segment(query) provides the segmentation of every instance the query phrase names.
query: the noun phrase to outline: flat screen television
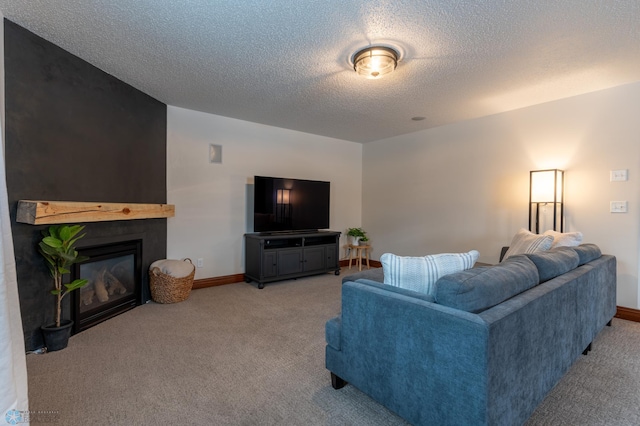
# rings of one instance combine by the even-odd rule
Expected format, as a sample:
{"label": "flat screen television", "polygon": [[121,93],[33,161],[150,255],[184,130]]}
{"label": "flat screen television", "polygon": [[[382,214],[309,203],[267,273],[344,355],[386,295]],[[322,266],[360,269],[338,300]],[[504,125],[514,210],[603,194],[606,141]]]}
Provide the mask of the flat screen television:
{"label": "flat screen television", "polygon": [[254,176],[254,232],[268,233],[294,231],[312,231],[329,228],[330,218],[330,182],[309,180],[259,176]]}

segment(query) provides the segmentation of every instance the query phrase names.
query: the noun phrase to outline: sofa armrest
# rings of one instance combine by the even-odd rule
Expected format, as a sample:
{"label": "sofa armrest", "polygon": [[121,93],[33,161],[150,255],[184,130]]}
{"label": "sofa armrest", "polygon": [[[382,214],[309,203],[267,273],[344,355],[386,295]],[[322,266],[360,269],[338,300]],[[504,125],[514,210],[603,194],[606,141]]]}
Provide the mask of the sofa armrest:
{"label": "sofa armrest", "polygon": [[358,279],[354,281],[356,282],[366,284],[370,286],[410,297],[430,302],[435,302],[434,296],[430,294],[422,293],[407,289],[386,284],[376,281],[368,279]]}
{"label": "sofa armrest", "polygon": [[[345,282],[342,287],[341,350],[336,351],[327,346],[327,366],[329,370],[412,422],[423,423],[445,419],[453,413],[460,424],[486,424],[487,345],[488,325],[477,315],[433,303],[363,282]],[[461,399],[458,392],[462,387],[473,397]]]}
{"label": "sofa armrest", "polygon": [[336,316],[338,317],[333,318],[326,322],[325,327],[325,337],[327,345],[337,350],[341,350],[341,316]]}

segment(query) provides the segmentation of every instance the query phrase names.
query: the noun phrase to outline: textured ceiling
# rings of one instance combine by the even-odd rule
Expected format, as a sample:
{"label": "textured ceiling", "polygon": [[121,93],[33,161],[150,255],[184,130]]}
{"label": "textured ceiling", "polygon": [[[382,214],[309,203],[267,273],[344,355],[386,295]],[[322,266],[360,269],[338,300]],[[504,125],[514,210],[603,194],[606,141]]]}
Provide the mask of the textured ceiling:
{"label": "textured ceiling", "polygon": [[[367,142],[629,83],[640,81],[640,0],[425,0],[421,1],[321,0],[0,0],[2,15],[150,95],[167,104],[309,133],[359,142]],[[402,55],[397,71],[381,80],[366,80],[351,69],[350,56],[356,51],[371,44],[393,45]],[[426,117],[416,122],[411,117]]]}

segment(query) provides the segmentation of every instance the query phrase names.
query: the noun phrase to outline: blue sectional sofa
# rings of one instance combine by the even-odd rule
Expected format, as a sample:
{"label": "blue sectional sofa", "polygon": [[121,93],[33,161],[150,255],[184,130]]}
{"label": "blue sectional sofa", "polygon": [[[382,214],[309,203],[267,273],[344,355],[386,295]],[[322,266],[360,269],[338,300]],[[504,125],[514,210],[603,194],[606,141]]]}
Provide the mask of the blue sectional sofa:
{"label": "blue sectional sofa", "polygon": [[518,425],[524,423],[547,394],[580,356],[590,350],[592,341],[605,325],[610,325],[616,310],[616,258],[609,255],[602,255],[596,245],[586,244],[572,248],[565,247],[535,254],[514,256],[495,266],[475,268],[442,277],[436,282],[434,295],[422,294],[383,284],[381,269],[345,277],[342,283],[342,313],[326,323],[326,367],[331,373],[333,387],[338,389],[348,382],[414,425]]}

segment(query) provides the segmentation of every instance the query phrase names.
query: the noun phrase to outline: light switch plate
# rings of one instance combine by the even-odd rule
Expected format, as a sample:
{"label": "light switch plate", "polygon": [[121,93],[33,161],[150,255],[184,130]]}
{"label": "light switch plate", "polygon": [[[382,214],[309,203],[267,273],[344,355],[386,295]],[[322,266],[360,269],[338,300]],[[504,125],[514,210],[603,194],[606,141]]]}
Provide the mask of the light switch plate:
{"label": "light switch plate", "polygon": [[628,179],[628,170],[626,169],[622,169],[618,170],[611,170],[610,173],[610,180],[611,182],[616,181],[627,181]]}
{"label": "light switch plate", "polygon": [[627,213],[627,201],[611,201],[610,204],[610,212],[613,213]]}

